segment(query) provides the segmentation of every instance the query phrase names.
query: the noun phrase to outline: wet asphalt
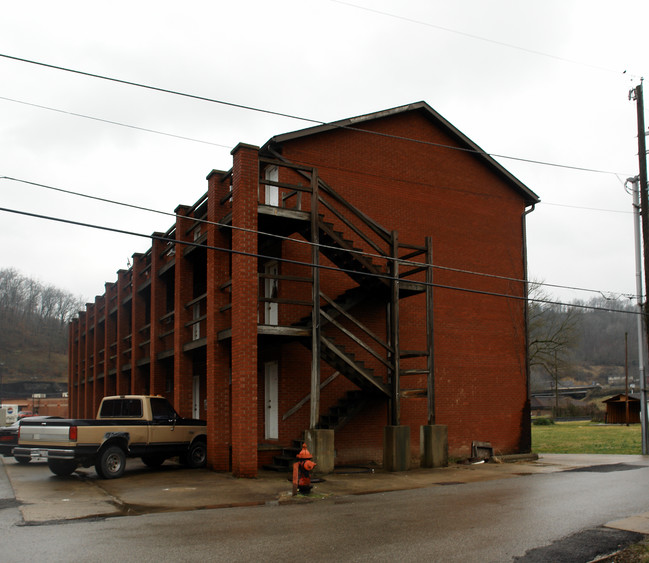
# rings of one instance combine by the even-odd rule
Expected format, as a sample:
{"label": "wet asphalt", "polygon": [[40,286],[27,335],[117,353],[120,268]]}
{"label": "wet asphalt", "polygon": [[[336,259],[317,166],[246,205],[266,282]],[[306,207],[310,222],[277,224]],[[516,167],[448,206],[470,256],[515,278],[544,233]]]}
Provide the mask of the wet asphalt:
{"label": "wet asphalt", "polygon": [[567,562],[591,561],[649,535],[649,501],[649,458],[641,456],[546,456],[537,460],[473,465],[454,465],[447,468],[386,473],[377,468],[349,468],[327,476],[314,485],[313,495],[293,497],[287,475],[261,472],[257,479],[239,479],[206,470],[189,470],[171,461],[152,471],[136,460],[129,460],[124,478],[106,481],[98,479],[93,469],[83,469],[64,479],[51,474],[43,461],[22,466],[7,458],[0,466],[0,548],[5,562],[39,559],[51,561],[91,561],[158,560],[172,556],[177,560],[311,560],[385,561],[396,560]]}
{"label": "wet asphalt", "polygon": [[[138,460],[128,459],[126,472],[122,478],[111,480],[100,479],[92,468],[79,468],[71,477],[57,477],[50,472],[44,460],[22,465],[9,458],[3,458],[4,476],[0,472],[0,501],[18,504],[25,522],[42,522],[151,513],[252,506],[268,504],[303,503],[350,495],[359,495],[514,478],[529,475],[569,471],[578,472],[615,472],[619,474],[640,464],[649,466],[649,456],[613,456],[544,454],[538,459],[529,458],[511,462],[471,464],[453,464],[448,467],[432,469],[414,469],[406,472],[388,473],[374,466],[337,468],[333,474],[315,477],[311,494],[294,496],[288,474],[263,471],[254,479],[239,479],[225,473],[218,473],[205,469],[189,469],[170,460],[157,470],[148,468]],[[649,534],[649,515],[634,515],[629,522],[620,524],[633,531]]]}

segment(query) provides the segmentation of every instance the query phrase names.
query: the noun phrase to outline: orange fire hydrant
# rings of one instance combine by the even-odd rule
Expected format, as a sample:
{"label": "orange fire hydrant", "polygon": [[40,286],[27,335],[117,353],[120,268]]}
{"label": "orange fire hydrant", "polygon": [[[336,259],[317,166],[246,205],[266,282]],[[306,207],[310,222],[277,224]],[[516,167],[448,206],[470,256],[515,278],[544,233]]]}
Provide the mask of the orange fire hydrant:
{"label": "orange fire hydrant", "polygon": [[311,482],[310,473],[316,465],[316,463],[312,461],[312,457],[309,451],[308,451],[306,443],[304,443],[300,452],[297,456],[298,462],[294,463],[293,468],[293,495],[295,495],[298,491],[303,494],[309,494],[312,488]]}

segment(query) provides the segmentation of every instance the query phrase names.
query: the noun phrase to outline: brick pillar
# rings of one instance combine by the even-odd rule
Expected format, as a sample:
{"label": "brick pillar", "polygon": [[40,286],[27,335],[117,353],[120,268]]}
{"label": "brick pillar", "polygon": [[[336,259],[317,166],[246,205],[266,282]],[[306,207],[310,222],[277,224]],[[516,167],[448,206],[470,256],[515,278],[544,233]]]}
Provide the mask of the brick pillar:
{"label": "brick pillar", "polygon": [[112,314],[115,305],[113,302],[113,296],[116,290],[115,284],[107,282],[105,285],[106,291],[104,294],[106,297],[106,320],[104,326],[104,397],[115,394],[115,377],[113,371],[115,368],[115,359],[113,358],[115,351],[112,347],[117,329],[116,316]]}
{"label": "brick pillar", "polygon": [[76,402],[78,398],[78,385],[79,379],[77,358],[77,354],[79,327],[79,319],[75,317],[69,325],[68,360],[68,387],[69,393],[68,416],[73,417],[77,416]]}
{"label": "brick pillar", "polygon": [[77,359],[79,366],[79,378],[78,389],[77,408],[81,417],[85,417],[86,383],[86,364],[85,360],[86,324],[87,311],[79,311],[79,342],[77,352]]}
{"label": "brick pillar", "polygon": [[145,340],[148,340],[148,333],[144,328],[149,322],[145,315],[146,307],[144,293],[140,291],[143,284],[147,279],[143,274],[145,267],[144,255],[140,253],[136,253],[132,255],[133,260],[132,273],[132,331],[131,344],[132,348],[131,357],[132,372],[131,387],[132,394],[146,394],[148,390],[148,381],[145,381],[142,373],[145,368],[138,367],[138,361],[143,359],[148,354],[145,354]]}
{"label": "brick pillar", "polygon": [[[232,470],[236,477],[254,477],[257,473],[257,400],[257,327],[258,291],[257,258],[234,253],[232,257],[232,342],[231,346],[232,366]],[[235,228],[232,233],[232,250],[257,254],[257,235],[253,232],[257,229],[258,183],[258,147],[240,144],[233,151],[233,177],[232,224]],[[254,231],[237,230],[236,226]]]}
{"label": "brick pillar", "polygon": [[151,286],[150,353],[150,394],[166,395],[166,387],[165,374],[162,367],[162,361],[157,358],[159,353],[163,350],[160,335],[164,332],[159,318],[166,314],[166,288],[158,273],[163,261],[161,257],[166,248],[166,243],[161,240],[165,233],[154,232],[151,254]]}
{"label": "brick pillar", "polygon": [[[192,383],[193,369],[191,357],[183,352],[184,344],[191,341],[191,330],[185,325],[192,320],[191,311],[185,305],[193,299],[193,268],[191,262],[184,255],[187,246],[180,244],[175,245],[175,304],[174,327],[174,407],[181,416],[190,417],[192,413]],[[188,214],[190,208],[186,206],[178,206],[175,211],[176,217],[175,240],[188,241],[190,236],[187,232],[192,220],[183,216]]]}
{"label": "brick pillar", "polygon": [[91,418],[92,407],[94,394],[94,362],[93,357],[94,333],[93,329],[95,313],[93,304],[86,303],[85,350],[82,352],[85,358],[85,378],[84,411],[83,418]]}
{"label": "brick pillar", "polygon": [[105,296],[96,296],[95,301],[94,356],[94,365],[93,369],[94,375],[93,399],[92,412],[96,415],[99,404],[103,396],[105,375],[104,351],[105,309]]}
{"label": "brick pillar", "polygon": [[[230,291],[221,288],[230,280],[230,257],[228,253],[207,249],[207,276],[206,331],[207,335],[206,356],[207,415],[208,449],[208,463],[211,468],[218,471],[230,471],[231,420],[230,422],[230,352],[228,343],[219,343],[218,338],[219,331],[230,328],[229,314],[220,310],[230,303]],[[214,223],[220,220],[227,210],[219,203],[228,191],[231,180],[223,172],[213,171],[208,177],[208,210],[207,219],[211,222],[206,225],[208,247],[230,247],[229,233],[222,233]]]}
{"label": "brick pillar", "polygon": [[130,332],[130,309],[123,304],[128,294],[127,283],[128,271],[122,269],[118,271],[117,290],[117,319],[116,342],[116,357],[115,361],[116,375],[116,394],[130,394],[130,383],[128,373],[123,369],[127,363],[126,349],[130,346],[129,342],[125,339]]}
{"label": "brick pillar", "polygon": [[110,396],[116,394],[116,376],[115,372],[116,366],[116,348],[112,344],[116,344],[117,326],[116,314],[117,310],[116,297],[117,288],[115,283],[105,283],[105,290],[106,302],[105,306],[106,310],[105,331],[104,364],[105,362],[104,396]]}

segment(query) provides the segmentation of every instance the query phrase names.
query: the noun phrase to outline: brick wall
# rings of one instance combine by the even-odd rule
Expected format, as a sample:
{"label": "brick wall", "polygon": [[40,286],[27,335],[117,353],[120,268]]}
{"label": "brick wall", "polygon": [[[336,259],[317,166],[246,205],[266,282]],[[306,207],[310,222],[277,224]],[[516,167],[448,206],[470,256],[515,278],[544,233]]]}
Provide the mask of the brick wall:
{"label": "brick wall", "polygon": [[[187,325],[191,318],[191,309],[186,306],[193,298],[193,268],[191,263],[185,255],[187,247],[181,244],[176,244],[175,251],[175,277],[177,281],[175,285],[174,334],[174,407],[181,416],[188,417],[192,414],[192,379],[193,373],[191,356],[183,352],[183,345],[190,340],[190,330]],[[188,214],[189,206],[178,206],[175,211],[177,216],[175,234],[176,240],[185,241],[190,240],[190,233],[187,232],[191,224],[190,220],[183,216]]]}
{"label": "brick wall", "polygon": [[[207,252],[207,312],[206,327],[208,338],[206,353],[206,384],[208,436],[208,464],[213,470],[226,471],[231,470],[230,457],[230,448],[232,443],[231,430],[230,367],[230,353],[228,343],[218,341],[218,332],[230,328],[229,317],[220,311],[230,305],[230,292],[227,284],[231,280],[230,265],[230,254],[213,250]],[[224,214],[220,201],[229,193],[230,179],[225,173],[215,171],[208,176],[208,206],[207,245],[212,248],[228,248],[231,234],[227,229],[221,230],[216,224]]]}
{"label": "brick wall", "polygon": [[[282,155],[294,162],[317,166],[322,178],[344,197],[386,228],[398,231],[400,241],[421,244],[426,236],[432,237],[436,265],[520,279],[524,277],[523,262],[522,214],[525,207],[523,197],[475,155],[386,137],[369,136],[355,131],[335,130],[285,143]],[[524,302],[452,289],[436,288],[434,292],[435,377],[437,423],[449,425],[449,446],[451,455],[469,455],[472,440],[490,441],[498,451],[513,452],[524,442],[527,390],[525,363]],[[391,135],[421,139],[444,145],[457,145],[457,140],[440,127],[417,114],[412,113],[370,122],[362,126]],[[378,407],[360,417],[336,436],[336,450],[352,452],[359,435],[368,443],[368,451],[381,444],[385,413]],[[519,283],[443,270],[435,270],[435,284],[523,297],[523,286]],[[425,336],[424,295],[401,300],[401,348],[419,349]],[[402,404],[402,424],[411,425],[413,458],[419,450],[418,425],[425,423],[426,403],[421,399],[403,399]],[[345,453],[346,460],[357,456]]]}
{"label": "brick wall", "polygon": [[[232,373],[232,469],[235,476],[252,477],[257,474],[257,432],[258,390],[257,357],[257,293],[258,289],[257,260],[254,256],[242,254],[232,254],[232,338],[231,351]],[[253,255],[257,255],[257,236],[254,232],[257,227],[257,199],[258,179],[257,148],[239,144],[233,151],[232,184],[233,188],[232,213],[232,248]],[[241,230],[236,227],[254,231]]]}
{"label": "brick wall", "polygon": [[[450,456],[469,455],[472,440],[488,441],[504,454],[530,446],[525,357],[524,302],[488,295],[483,292],[524,296],[521,283],[457,271],[481,272],[518,279],[524,277],[522,225],[525,198],[478,156],[438,146],[460,143],[445,128],[414,111],[357,125],[389,136],[369,136],[360,132],[340,129],[283,142],[282,153],[288,160],[317,168],[321,177],[338,193],[388,230],[397,230],[401,242],[423,245],[426,237],[432,237],[435,264],[449,269],[435,269],[434,305],[436,423],[448,425]],[[183,254],[184,247],[154,239],[150,255],[150,281],[146,280],[143,255],[135,255],[133,270],[119,270],[116,283],[106,283],[106,294],[70,325],[70,411],[73,416],[92,416],[102,395],[148,391],[168,397],[183,416],[192,413],[192,375],[201,376],[201,412],[208,420],[208,463],[214,470],[232,470],[236,476],[252,477],[274,449],[300,437],[309,424],[309,401],[282,420],[310,391],[311,353],[302,343],[288,342],[258,345],[257,326],[259,281],[258,238],[253,232],[258,227],[258,148],[241,144],[234,149],[232,175],[215,171],[208,178],[207,220],[221,221],[231,205],[233,231],[207,224],[206,272],[206,343],[201,351],[182,351],[191,338],[191,307],[185,307],[194,297],[195,264]],[[373,398],[349,424],[335,434],[336,463],[351,463],[382,459],[383,427],[390,422],[387,399]],[[421,350],[426,347],[425,296],[421,294],[400,301],[401,349]],[[279,440],[265,440],[264,361],[279,363]],[[411,427],[412,459],[418,458],[419,425],[427,423],[426,398],[402,399],[401,423]],[[386,303],[367,303],[357,307],[353,313],[378,336],[388,340]],[[355,386],[341,375],[321,391],[320,412],[325,412]],[[323,269],[321,273],[322,290],[332,298],[356,284],[346,274]],[[280,258],[311,263],[310,247],[294,242],[282,242],[273,251]],[[180,216],[167,236],[191,241],[192,208],[181,206],[176,211]],[[278,297],[310,300],[311,285],[282,279]],[[288,324],[310,314],[307,306],[279,305],[280,324]],[[310,277],[311,268],[280,262],[280,275]],[[362,350],[358,356],[386,380],[388,369]],[[401,388],[425,387],[426,377],[403,376]],[[425,368],[426,359],[404,360],[402,368]],[[305,182],[297,174],[280,170],[280,181]],[[321,361],[321,382],[335,371]],[[150,323],[150,343],[147,348],[141,330]],[[303,193],[302,210],[310,209],[308,195]],[[395,137],[418,138],[426,143],[412,143]],[[231,246],[242,254],[213,250]],[[218,334],[230,328],[231,338],[219,339]],[[321,265],[334,265],[321,255]],[[226,202],[231,183],[233,198]],[[343,235],[356,238],[348,228]]]}

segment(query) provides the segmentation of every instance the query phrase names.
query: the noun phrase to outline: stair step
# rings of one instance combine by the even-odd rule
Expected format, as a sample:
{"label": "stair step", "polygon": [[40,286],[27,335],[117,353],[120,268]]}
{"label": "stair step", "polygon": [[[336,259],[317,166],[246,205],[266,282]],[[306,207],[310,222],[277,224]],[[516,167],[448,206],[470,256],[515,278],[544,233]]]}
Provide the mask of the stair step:
{"label": "stair step", "polygon": [[339,399],[338,403],[332,406],[326,414],[321,416],[317,425],[318,428],[338,430],[342,428],[365,404],[367,395],[358,390],[355,390],[347,392],[344,396]]}

